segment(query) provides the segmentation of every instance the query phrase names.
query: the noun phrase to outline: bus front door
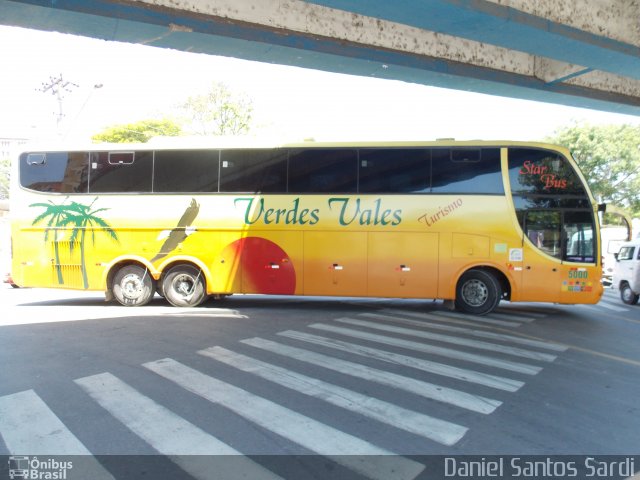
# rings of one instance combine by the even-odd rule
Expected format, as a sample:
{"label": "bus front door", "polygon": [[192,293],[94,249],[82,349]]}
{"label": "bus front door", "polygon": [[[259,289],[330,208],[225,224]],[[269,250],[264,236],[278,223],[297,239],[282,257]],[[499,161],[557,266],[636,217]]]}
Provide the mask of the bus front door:
{"label": "bus front door", "polygon": [[528,211],[526,215],[523,241],[522,286],[520,300],[527,301],[559,302],[560,298],[561,286],[561,214],[557,211]]}

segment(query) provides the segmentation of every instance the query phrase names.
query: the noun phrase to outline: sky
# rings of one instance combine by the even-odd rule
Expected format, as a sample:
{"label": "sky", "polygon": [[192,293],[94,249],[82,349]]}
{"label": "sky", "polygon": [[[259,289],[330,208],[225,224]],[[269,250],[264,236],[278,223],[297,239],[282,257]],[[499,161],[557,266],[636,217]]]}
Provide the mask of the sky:
{"label": "sky", "polygon": [[[24,137],[37,141],[59,138],[69,142],[83,142],[108,126],[167,116],[190,96],[205,93],[213,82],[223,82],[232,90],[253,100],[254,112],[253,134],[282,141],[297,141],[307,138],[342,141],[391,140],[433,140],[437,138],[475,139],[540,140],[572,122],[588,122],[594,124],[640,124],[638,117],[439,88],[396,81],[352,76],[137,45],[105,41],[55,33],[0,26],[0,137]],[[50,78],[61,76],[74,84],[63,100],[63,121],[58,131],[56,117],[59,107],[55,95],[40,91]]]}

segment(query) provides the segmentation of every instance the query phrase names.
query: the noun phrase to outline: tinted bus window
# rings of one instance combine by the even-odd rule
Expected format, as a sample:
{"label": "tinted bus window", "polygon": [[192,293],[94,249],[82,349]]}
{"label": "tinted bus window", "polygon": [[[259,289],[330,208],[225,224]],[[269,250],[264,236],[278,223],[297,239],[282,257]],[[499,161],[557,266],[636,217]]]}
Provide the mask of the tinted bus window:
{"label": "tinted bus window", "polygon": [[239,149],[237,150],[225,150],[221,151],[220,168],[220,192],[286,193],[287,174],[286,151],[270,149]]}
{"label": "tinted bus window", "polygon": [[564,212],[564,219],[563,224],[564,232],[564,236],[566,244],[564,258],[566,261],[595,263],[595,251],[594,232],[593,227],[594,225],[592,213],[586,210],[581,212]]}
{"label": "tinted bus window", "polygon": [[289,192],[296,193],[355,193],[357,188],[357,151],[350,149],[309,149],[305,150],[290,150],[288,179]]}
{"label": "tinted bus window", "polygon": [[429,191],[429,181],[430,151],[425,149],[401,149],[363,149],[359,151],[359,193],[420,193]]}
{"label": "tinted bus window", "polygon": [[86,193],[88,184],[88,154],[84,152],[50,152],[40,153],[22,154],[20,158],[20,185],[26,188],[42,192],[71,193]]}
{"label": "tinted bus window", "polygon": [[89,179],[89,193],[119,193],[128,192],[143,193],[152,192],[153,152],[145,151],[140,151],[128,156],[119,151],[117,155],[111,155],[107,152],[96,152],[91,155],[91,165]]}
{"label": "tinted bus window", "polygon": [[452,149],[432,149],[431,185],[433,193],[485,194],[504,194],[504,188],[502,179],[500,157],[500,149],[496,148],[456,148]]}
{"label": "tinted bus window", "polygon": [[557,258],[561,258],[561,213],[558,211],[529,211],[523,214],[524,219],[520,220],[523,225],[523,229],[526,236],[536,247],[549,255]]}
{"label": "tinted bus window", "polygon": [[156,151],[154,161],[153,192],[194,192],[218,192],[218,162],[219,152],[215,150],[172,150],[170,151]]}
{"label": "tinted bus window", "polygon": [[509,175],[512,192],[516,194],[547,194],[586,195],[578,176],[564,157],[554,152],[540,149],[509,148]]}

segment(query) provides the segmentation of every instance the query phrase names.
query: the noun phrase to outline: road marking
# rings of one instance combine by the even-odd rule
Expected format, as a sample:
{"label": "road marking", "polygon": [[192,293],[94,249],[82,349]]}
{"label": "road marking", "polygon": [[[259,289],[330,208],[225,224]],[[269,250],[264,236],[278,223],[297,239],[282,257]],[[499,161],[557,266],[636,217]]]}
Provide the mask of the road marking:
{"label": "road marking", "polygon": [[395,478],[402,480],[411,480],[426,468],[421,464],[406,458],[393,456],[392,452],[375,446],[370,443],[288,409],[269,400],[211,377],[171,359],[167,358],[143,364],[146,368],[213,403],[221,405],[256,424],[296,443],[318,454],[329,457],[335,462],[370,478],[384,480]]}
{"label": "road marking", "polygon": [[437,385],[411,378],[369,367],[356,363],[340,359],[267,340],[259,338],[252,338],[240,341],[243,343],[304,362],[319,366],[342,373],[414,393],[418,395],[479,413],[488,414],[493,412],[502,402],[488,398]]}
{"label": "road marking", "polygon": [[399,315],[403,318],[409,317],[431,322],[435,321],[449,325],[454,324],[469,326],[476,328],[490,329],[495,328],[493,325],[486,325],[480,324],[472,320],[464,320],[442,315],[439,313],[425,313],[406,311],[399,309],[382,309],[377,312],[384,314],[395,316]]}
{"label": "road marking", "polygon": [[91,455],[84,445],[69,431],[56,415],[52,412],[41,398],[32,389],[22,392],[0,397],[0,430],[11,453],[22,455],[40,455],[45,454],[68,455]]}
{"label": "road marking", "polygon": [[[211,478],[211,468],[215,468],[216,474],[223,478],[244,479],[249,478],[276,479],[280,477],[245,457],[241,453],[179,416],[139,392],[108,372],[74,380],[94,400],[129,429],[148,443],[161,454],[169,456],[171,460],[195,478],[207,479]],[[217,461],[211,456],[226,455],[224,461]]]}
{"label": "road marking", "polygon": [[474,336],[510,342],[533,347],[562,352],[567,350],[566,346],[552,343],[537,341],[511,335],[500,334],[479,330],[453,326],[430,323],[391,316],[379,314],[367,313],[363,313],[358,316],[370,318],[375,318],[392,321],[423,328],[429,328],[461,333]]}
{"label": "road marking", "polygon": [[488,318],[494,318],[499,320],[512,321],[523,323],[530,323],[536,320],[536,318],[531,316],[516,315],[500,313],[496,312],[492,312]]}
{"label": "road marking", "polygon": [[521,326],[521,323],[514,322],[494,319],[490,317],[486,316],[474,316],[455,312],[447,311],[438,311],[438,315],[472,322],[485,323],[505,327],[511,327],[513,328]]}
{"label": "road marking", "polygon": [[543,369],[537,366],[506,360],[499,359],[492,357],[427,344],[426,343],[394,338],[387,335],[381,335],[332,325],[322,324],[313,324],[308,326],[311,328],[334,332],[342,335],[374,342],[437,355],[449,358],[457,359],[520,373],[531,375],[535,375]]}
{"label": "road marking", "polygon": [[515,392],[524,385],[524,382],[497,376],[422,359],[368,347],[320,336],[290,330],[277,333],[278,335],[355,354],[417,369],[431,373],[511,392]]}
{"label": "road marking", "polygon": [[540,319],[548,317],[550,313],[542,313],[538,310],[530,309],[519,306],[515,306],[514,304],[510,304],[510,305],[506,307],[500,307],[494,312],[506,315],[523,315],[526,317],[532,317],[538,319]]}
{"label": "road marking", "polygon": [[550,362],[554,361],[557,357],[556,355],[532,351],[514,347],[502,345],[476,340],[429,332],[421,331],[366,321],[348,318],[335,319],[336,322],[378,330],[448,343],[482,350],[502,353],[529,359],[540,361]]}
{"label": "road marking", "polygon": [[78,474],[83,478],[113,480],[113,476],[94,458],[86,447],[71,433],[57,416],[32,389],[17,393],[0,397],[0,432],[9,451],[13,455],[54,455],[58,456],[69,455],[83,455],[82,460],[74,463],[73,474]]}
{"label": "road marking", "polygon": [[595,305],[597,307],[601,307],[612,311],[619,312],[625,312],[629,311],[629,308],[623,307],[617,304],[615,304],[607,299],[601,299],[599,303]]}
{"label": "road marking", "polygon": [[406,409],[370,396],[361,394],[333,384],[288,370],[220,347],[212,347],[197,352],[238,369],[255,375],[296,391],[322,400],[337,406],[378,421],[449,446],[456,444],[465,434],[468,428]]}

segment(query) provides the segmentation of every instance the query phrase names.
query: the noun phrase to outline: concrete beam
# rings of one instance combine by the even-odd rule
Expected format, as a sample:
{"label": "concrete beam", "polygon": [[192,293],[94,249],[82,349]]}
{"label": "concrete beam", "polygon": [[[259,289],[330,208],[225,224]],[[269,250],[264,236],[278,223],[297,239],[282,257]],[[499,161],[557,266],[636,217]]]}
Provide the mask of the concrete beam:
{"label": "concrete beam", "polygon": [[[400,3],[377,0],[324,0],[312,3],[299,0],[263,0],[256,2],[245,0],[138,0],[125,2],[113,0],[0,0],[0,23],[60,31],[106,39],[201,52],[352,74],[402,80],[419,83],[640,115],[640,81],[634,77],[596,71],[587,62],[571,63],[500,45],[440,32],[424,28],[425,17],[443,10],[424,11],[429,6],[468,8],[468,4],[482,4],[483,9],[494,4],[486,1],[406,0]],[[377,5],[379,17],[333,8],[324,3],[339,3],[341,7],[356,6],[362,9]],[[483,26],[451,26],[450,32],[482,31]],[[384,17],[399,15],[406,21],[402,23]],[[470,13],[473,18],[486,20],[487,14]],[[457,18],[460,24],[470,23],[468,15]],[[513,12],[513,7],[496,4],[498,8]],[[635,63],[628,62],[629,70],[634,71]],[[519,24],[507,23],[511,30]],[[532,27],[522,27],[525,34]]]}
{"label": "concrete beam", "polygon": [[640,79],[640,3],[636,0],[575,0],[560,2],[556,0],[405,0],[400,4],[383,0],[309,0],[316,4],[412,26],[420,29],[434,31],[577,65]]}

